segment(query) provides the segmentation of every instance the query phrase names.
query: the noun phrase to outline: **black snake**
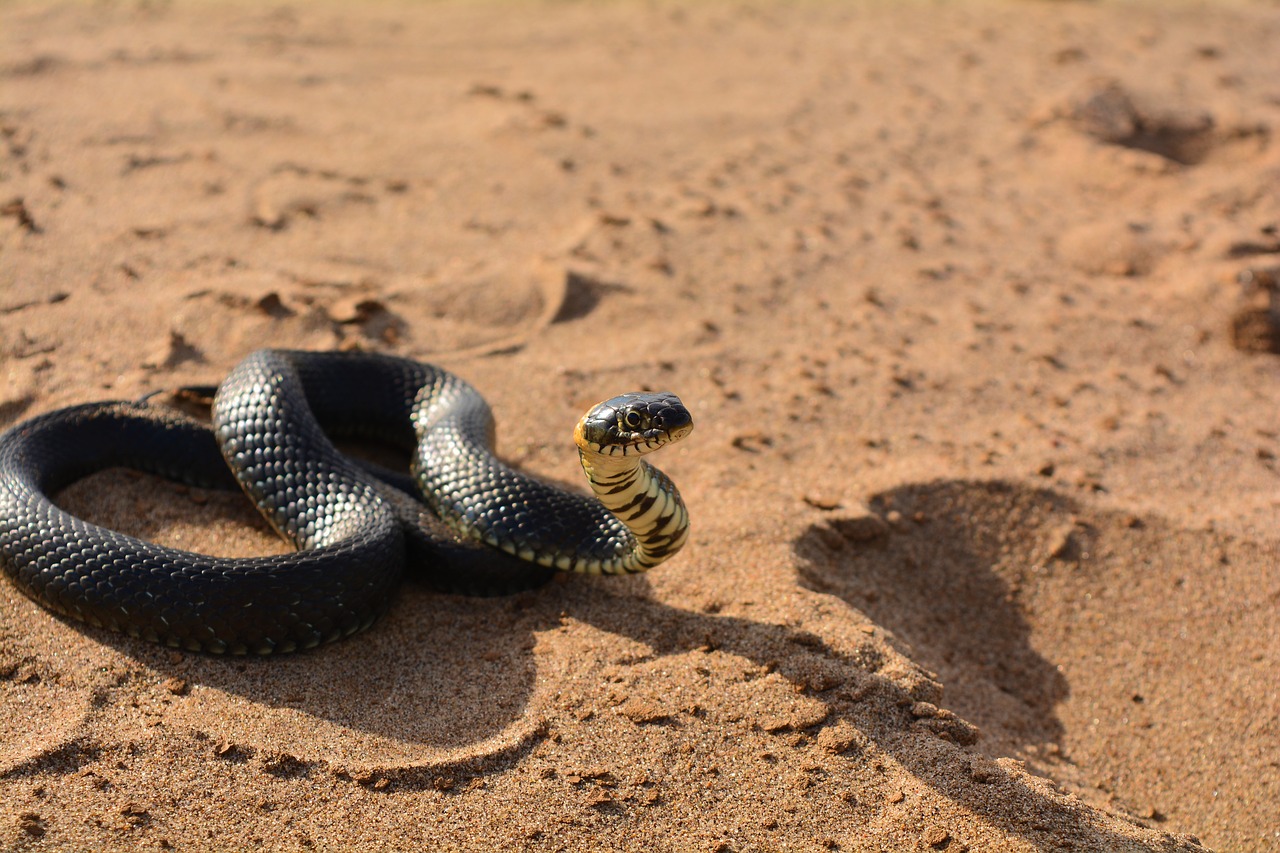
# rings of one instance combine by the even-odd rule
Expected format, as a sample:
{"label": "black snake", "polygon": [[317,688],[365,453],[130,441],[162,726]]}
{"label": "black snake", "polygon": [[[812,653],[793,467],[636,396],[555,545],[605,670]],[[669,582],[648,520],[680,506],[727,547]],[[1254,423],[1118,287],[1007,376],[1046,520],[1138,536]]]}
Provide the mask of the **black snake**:
{"label": "black snake", "polygon": [[[408,559],[422,563],[441,587],[485,593],[530,586],[554,570],[615,574],[645,571],[681,549],[688,534],[688,516],[675,485],[640,457],[689,433],[693,420],[675,394],[626,394],[596,405],[580,420],[574,435],[595,499],[555,488],[508,467],[493,454],[493,417],[475,388],[440,368],[401,358],[373,354],[263,350],[249,356],[219,385],[212,405],[213,430],[178,412],[145,403],[94,403],[54,411],[16,425],[0,437],[0,564],[23,592],[58,613],[175,647],[215,653],[264,654],[312,647],[364,630],[384,609]],[[131,467],[196,485],[241,487],[273,527],[299,550],[267,558],[218,558],[157,545],[79,519],[56,506],[48,495],[91,472],[113,466]],[[412,483],[426,507],[406,494],[408,477],[376,476],[336,448],[330,435],[372,438],[411,450]]]}

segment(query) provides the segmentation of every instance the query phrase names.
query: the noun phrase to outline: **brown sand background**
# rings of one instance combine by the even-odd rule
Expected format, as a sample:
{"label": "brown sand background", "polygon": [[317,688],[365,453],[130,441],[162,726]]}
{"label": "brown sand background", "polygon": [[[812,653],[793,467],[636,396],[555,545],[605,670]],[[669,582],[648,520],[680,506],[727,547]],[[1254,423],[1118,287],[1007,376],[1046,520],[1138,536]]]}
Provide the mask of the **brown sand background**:
{"label": "brown sand background", "polygon": [[[645,578],[563,580],[504,600],[445,596],[407,582],[386,618],[361,638],[286,659],[223,660],[174,652],[60,620],[0,582],[0,837],[8,849],[384,849],[961,850],[1275,849],[1280,843],[1280,462],[1280,363],[1264,290],[1280,261],[1280,6],[1258,3],[401,3],[353,4],[7,3],[0,7],[0,426],[63,405],[216,380],[257,346],[369,348],[434,360],[470,378],[494,405],[504,455],[535,473],[578,481],[569,431],[587,404],[627,389],[666,388],[680,392],[698,419],[694,437],[660,461],[685,492],[697,528],[686,551]],[[99,522],[195,550],[244,555],[280,548],[239,498],[108,471],[70,488],[61,503]]]}

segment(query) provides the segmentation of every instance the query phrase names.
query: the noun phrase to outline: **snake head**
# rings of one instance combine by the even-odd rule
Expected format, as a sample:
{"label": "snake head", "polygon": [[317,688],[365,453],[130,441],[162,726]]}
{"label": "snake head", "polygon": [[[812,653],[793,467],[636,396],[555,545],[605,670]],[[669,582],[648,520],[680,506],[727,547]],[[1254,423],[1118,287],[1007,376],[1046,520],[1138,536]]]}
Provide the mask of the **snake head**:
{"label": "snake head", "polygon": [[667,392],[623,394],[605,401],[591,408],[579,422],[575,431],[575,440],[581,451],[610,456],[636,456],[648,453],[683,438],[693,429],[692,417],[677,395]]}

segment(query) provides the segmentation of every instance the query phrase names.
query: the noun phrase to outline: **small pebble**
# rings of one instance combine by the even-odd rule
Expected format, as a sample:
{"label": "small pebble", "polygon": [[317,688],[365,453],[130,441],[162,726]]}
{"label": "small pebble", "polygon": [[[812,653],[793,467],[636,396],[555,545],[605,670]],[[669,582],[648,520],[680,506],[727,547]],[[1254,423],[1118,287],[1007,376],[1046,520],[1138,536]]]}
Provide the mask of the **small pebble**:
{"label": "small pebble", "polygon": [[950,842],[951,836],[947,830],[937,825],[928,828],[924,833],[921,840],[927,845],[936,849],[942,849]]}

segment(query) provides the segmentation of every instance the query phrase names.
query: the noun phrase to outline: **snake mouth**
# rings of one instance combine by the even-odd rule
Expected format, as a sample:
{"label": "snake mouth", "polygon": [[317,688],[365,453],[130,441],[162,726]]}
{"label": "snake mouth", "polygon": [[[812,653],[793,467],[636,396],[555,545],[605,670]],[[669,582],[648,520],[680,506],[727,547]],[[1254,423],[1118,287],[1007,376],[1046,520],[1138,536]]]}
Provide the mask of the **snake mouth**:
{"label": "snake mouth", "polygon": [[582,418],[575,431],[575,440],[581,450],[608,456],[633,456],[646,454],[686,437],[693,430],[693,419],[677,395],[669,392],[646,392],[619,395],[596,405]]}

